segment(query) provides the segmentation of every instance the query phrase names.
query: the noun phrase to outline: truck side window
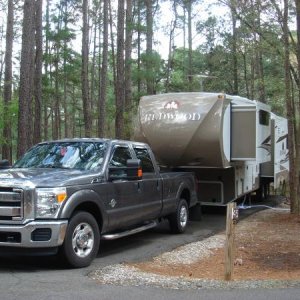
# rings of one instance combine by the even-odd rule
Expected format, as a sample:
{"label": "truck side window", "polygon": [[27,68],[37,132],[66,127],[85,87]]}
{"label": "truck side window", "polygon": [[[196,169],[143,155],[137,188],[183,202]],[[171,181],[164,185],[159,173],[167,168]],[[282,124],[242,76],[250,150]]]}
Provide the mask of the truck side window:
{"label": "truck side window", "polygon": [[134,148],[135,153],[137,157],[137,158],[141,160],[142,168],[143,172],[154,172],[154,167],[151,158],[147,149],[139,148]]}
{"label": "truck side window", "polygon": [[126,147],[119,147],[115,148],[113,155],[110,161],[109,166],[116,167],[126,167],[127,163],[127,160],[132,158],[129,149]]}

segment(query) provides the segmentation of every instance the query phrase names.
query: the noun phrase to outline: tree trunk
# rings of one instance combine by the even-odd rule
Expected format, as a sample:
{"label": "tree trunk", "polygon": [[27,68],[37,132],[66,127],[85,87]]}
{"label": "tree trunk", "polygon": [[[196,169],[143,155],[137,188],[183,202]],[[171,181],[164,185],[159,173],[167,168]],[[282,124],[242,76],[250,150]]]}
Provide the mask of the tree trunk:
{"label": "tree trunk", "polygon": [[284,13],[283,28],[284,50],[284,59],[285,65],[284,63],[285,75],[285,91],[286,105],[288,124],[288,135],[289,143],[288,141],[289,157],[290,168],[289,179],[290,190],[291,212],[298,212],[298,205],[296,197],[295,166],[294,137],[293,114],[293,109],[291,93],[290,72],[289,68],[290,64],[289,57],[290,59],[289,47],[288,24],[288,0],[284,0]]}
{"label": "tree trunk", "polygon": [[[63,81],[63,99],[64,119],[64,137],[71,137],[70,130],[70,120],[68,108],[67,84],[67,57],[67,41],[65,38],[63,41],[63,74],[64,72]],[[63,21],[64,23],[64,29],[66,33],[68,29],[68,19],[66,16]],[[68,4],[67,0],[64,4],[64,15],[67,16],[68,10]]]}
{"label": "tree trunk", "polygon": [[172,50],[174,43],[174,35],[177,24],[177,14],[176,1],[174,1],[173,4],[174,16],[175,14],[174,20],[172,20],[170,25],[169,40],[168,58],[167,67],[166,82],[165,87],[166,93],[168,93],[170,86],[171,75],[172,63],[173,56],[172,54]]}
{"label": "tree trunk", "polygon": [[131,69],[132,61],[131,63],[132,45],[133,24],[132,13],[132,0],[127,0],[126,20],[126,30],[125,53],[125,113],[126,111],[125,138],[130,140],[131,134],[131,130],[132,110],[132,78]]}
{"label": "tree trunk", "polygon": [[59,83],[59,67],[58,62],[59,64],[59,58],[58,47],[56,47],[56,51],[54,64],[55,72],[54,84],[55,92],[55,100],[53,104],[52,111],[53,111],[52,128],[53,126],[52,133],[52,138],[55,140],[59,138],[60,138],[60,102]]}
{"label": "tree trunk", "polygon": [[[93,26],[94,24],[93,33],[93,54],[92,58],[91,75],[91,84],[90,82],[91,89],[90,87],[91,95],[91,110],[93,113],[94,105],[96,102],[97,93],[96,82],[97,82],[96,77],[96,69],[99,69],[99,73],[100,71],[100,65],[99,63],[99,68],[96,63],[97,56],[96,51],[97,53],[97,46],[99,47],[99,57],[100,55],[100,38],[99,41],[99,45],[97,45],[97,43],[98,28],[102,18],[101,15],[101,8],[100,10],[101,5],[101,1],[96,1],[94,4],[93,9],[95,14],[94,19],[95,20]],[[100,16],[98,18],[98,20],[96,16]],[[92,126],[94,125],[93,123]]]}
{"label": "tree trunk", "polygon": [[34,101],[35,99],[34,105],[35,109],[34,118],[34,124],[33,143],[35,144],[41,141],[41,120],[42,98],[42,65],[43,47],[42,24],[42,10],[43,0],[36,0],[35,20],[36,32],[35,40],[36,44],[35,61],[35,66],[34,89]]}
{"label": "tree trunk", "polygon": [[261,48],[261,40],[259,37],[259,44],[256,51],[258,52],[256,54],[257,56],[258,77],[258,98],[260,102],[266,103],[265,86],[264,72],[263,63],[263,56]]}
{"label": "tree trunk", "polygon": [[[46,13],[45,20],[46,18],[45,35],[45,51],[46,57],[44,65],[44,69],[46,81],[49,86],[50,84],[49,63],[48,64],[50,53],[49,44],[50,24],[50,16],[49,12],[50,8],[49,0],[46,0]],[[49,123],[48,125],[49,115],[48,111],[49,99],[49,95],[47,95],[47,99],[44,94],[44,97],[45,100],[43,104],[43,139],[46,140],[48,139],[48,129]]]}
{"label": "tree trunk", "polygon": [[[140,27],[142,26],[138,26],[137,33],[137,73],[138,71],[137,86],[138,94],[140,97],[141,93],[141,29]],[[140,24],[141,24],[141,0],[137,0],[138,4],[138,9],[137,7],[138,13],[138,18],[137,23]]]}
{"label": "tree trunk", "polygon": [[[67,83],[67,75],[66,66],[67,64],[65,54],[65,50],[64,50],[63,67],[64,71],[63,86],[63,103],[64,125],[64,137],[71,137],[70,134],[70,120],[68,106],[68,102]],[[64,49],[67,49],[66,48],[66,41],[64,41]]]}
{"label": "tree trunk", "polygon": [[193,74],[192,67],[193,63],[192,56],[192,1],[194,0],[187,0],[187,5],[188,23],[188,73],[189,91],[191,92],[193,88],[192,83],[193,85]]}
{"label": "tree trunk", "polygon": [[82,97],[83,105],[84,123],[85,133],[86,137],[91,137],[92,128],[91,109],[90,101],[89,96],[89,91],[88,68],[89,46],[89,35],[88,12],[88,0],[83,0],[82,9],[83,17],[82,40],[82,70],[81,74],[82,80]]}
{"label": "tree trunk", "polygon": [[251,50],[250,65],[251,70],[250,73],[250,99],[254,99],[255,97],[255,65],[254,52],[253,54]]}
{"label": "tree trunk", "polygon": [[98,123],[99,131],[99,136],[101,137],[105,137],[106,112],[106,104],[107,86],[107,82],[108,60],[108,24],[109,26],[108,18],[109,8],[108,1],[104,1],[103,10],[103,45],[102,60],[102,64],[100,80],[100,84],[99,105],[99,119]]}
{"label": "tree trunk", "polygon": [[243,59],[243,69],[245,85],[246,91],[246,95],[248,99],[251,99],[249,89],[248,77],[247,68],[247,63],[246,52],[244,53],[242,53]]}
{"label": "tree trunk", "polygon": [[[296,146],[295,173],[295,182],[297,189],[295,189],[296,193],[295,200],[295,204],[293,208],[294,212],[300,215],[300,121],[298,117],[298,119],[294,118],[295,122],[297,122],[295,137],[296,142]],[[299,0],[295,0],[296,5],[296,9],[297,31],[297,56],[298,78],[300,78],[300,4]],[[298,84],[298,106],[299,107],[295,108],[295,113],[298,108],[298,115],[300,111],[300,93],[299,86],[300,84]]]}
{"label": "tree trunk", "polygon": [[[4,37],[4,27],[3,23],[0,27],[0,82],[2,82],[3,70],[5,62],[4,53],[3,53],[1,45],[5,44],[3,43]],[[2,85],[0,85],[0,94],[2,94]]]}
{"label": "tree trunk", "polygon": [[115,130],[115,135],[117,139],[123,138],[124,126],[124,103],[125,99],[124,82],[124,28],[124,17],[125,13],[124,8],[124,0],[118,0],[118,14],[117,37],[117,73],[116,96],[116,107]]}
{"label": "tree trunk", "polygon": [[236,6],[235,8],[236,0],[231,0],[231,7],[232,27],[232,50],[233,70],[233,94],[238,95],[238,64],[237,45],[237,33],[236,22],[237,20],[235,10],[236,12]]}
{"label": "tree trunk", "polygon": [[6,37],[5,60],[5,64],[4,87],[4,101],[3,124],[3,136],[4,142],[2,148],[2,159],[7,159],[12,163],[12,151],[11,142],[12,136],[9,112],[9,106],[11,102],[12,96],[12,62],[13,40],[13,33],[14,13],[14,9],[13,0],[9,0],[8,3],[7,26],[6,31]]}
{"label": "tree trunk", "polygon": [[[93,49],[92,60],[92,64],[90,74],[91,77],[90,82],[90,96],[91,112],[93,112],[95,101],[95,95],[96,90],[95,88],[96,70],[96,50],[97,44],[96,40],[97,34],[97,30],[96,25],[95,28],[93,30]],[[93,127],[93,124],[92,125]]]}
{"label": "tree trunk", "polygon": [[146,56],[147,54],[146,61],[146,65],[147,81],[146,86],[147,84],[147,94],[150,95],[154,94],[154,83],[153,76],[152,59],[153,51],[152,47],[153,43],[153,17],[152,0],[145,0],[146,10],[146,25],[147,29],[146,34]]}
{"label": "tree trunk", "polygon": [[18,140],[17,157],[21,157],[31,144],[31,117],[32,91],[33,73],[32,75],[33,54],[33,50],[34,45],[33,41],[35,40],[33,27],[34,21],[34,2],[30,0],[25,0],[23,9],[24,13],[23,23],[22,40],[21,60],[20,71],[20,80],[19,103],[18,126]]}
{"label": "tree trunk", "polygon": [[110,22],[110,30],[111,40],[112,64],[113,78],[115,93],[116,95],[116,92],[117,76],[116,73],[117,73],[116,68],[115,51],[113,29],[113,22],[112,11],[111,2],[110,0],[106,0],[108,1],[109,8]]}

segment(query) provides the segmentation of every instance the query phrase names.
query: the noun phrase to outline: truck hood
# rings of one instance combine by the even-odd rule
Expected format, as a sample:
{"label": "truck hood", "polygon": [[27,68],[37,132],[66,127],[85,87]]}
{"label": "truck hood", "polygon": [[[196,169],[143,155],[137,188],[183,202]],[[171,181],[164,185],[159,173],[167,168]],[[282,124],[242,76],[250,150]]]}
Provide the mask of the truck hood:
{"label": "truck hood", "polygon": [[89,184],[94,177],[99,177],[99,172],[84,171],[80,170],[62,169],[37,168],[29,169],[15,169],[11,168],[6,170],[1,170],[0,175],[0,185],[4,186],[35,187],[45,187],[77,185],[85,184]]}

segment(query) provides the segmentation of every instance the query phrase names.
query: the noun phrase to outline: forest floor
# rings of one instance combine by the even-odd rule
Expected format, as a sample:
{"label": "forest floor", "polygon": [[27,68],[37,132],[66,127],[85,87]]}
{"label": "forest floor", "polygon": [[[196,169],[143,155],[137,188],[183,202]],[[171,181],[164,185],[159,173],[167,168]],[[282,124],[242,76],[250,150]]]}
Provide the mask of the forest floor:
{"label": "forest floor", "polygon": [[[300,280],[300,217],[290,214],[288,204],[280,204],[277,210],[271,209],[262,210],[237,223],[235,227],[235,252],[234,267],[232,280],[262,280],[267,279],[290,280]],[[222,243],[209,249],[209,255],[205,255],[196,261],[191,260],[191,263],[174,262],[174,260],[170,262],[164,259],[155,258],[151,261],[133,264],[133,266],[141,271],[162,275],[204,279],[209,279],[224,280],[224,246],[225,232],[221,233]],[[179,248],[173,251],[180,251]],[[281,210],[282,207],[287,210]]]}

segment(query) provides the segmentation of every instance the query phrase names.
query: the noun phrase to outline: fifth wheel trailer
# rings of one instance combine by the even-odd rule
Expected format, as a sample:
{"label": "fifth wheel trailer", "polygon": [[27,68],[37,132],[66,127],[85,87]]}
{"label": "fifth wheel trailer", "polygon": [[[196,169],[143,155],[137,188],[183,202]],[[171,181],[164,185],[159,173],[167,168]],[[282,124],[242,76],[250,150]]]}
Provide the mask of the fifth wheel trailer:
{"label": "fifth wheel trailer", "polygon": [[[161,166],[173,169],[182,169],[196,173],[200,202],[205,205],[222,205],[255,191],[259,191],[263,186],[272,181],[277,185],[277,181],[286,182],[288,177],[287,142],[281,142],[280,138],[284,139],[287,128],[285,119],[273,115],[268,105],[237,96],[215,93],[169,93],[142,97],[139,106],[134,139],[149,144]],[[278,161],[282,161],[280,166],[275,165]],[[283,164],[283,155],[286,159]],[[277,157],[279,152],[281,157]]]}

